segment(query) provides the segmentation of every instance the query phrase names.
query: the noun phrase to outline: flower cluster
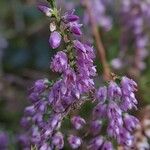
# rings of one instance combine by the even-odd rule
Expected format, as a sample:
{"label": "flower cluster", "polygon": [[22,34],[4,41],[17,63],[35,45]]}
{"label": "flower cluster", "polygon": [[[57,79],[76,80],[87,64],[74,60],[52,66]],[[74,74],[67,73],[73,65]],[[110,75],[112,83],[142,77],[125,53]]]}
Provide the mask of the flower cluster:
{"label": "flower cluster", "polygon": [[[63,149],[65,144],[64,145],[66,139],[69,144],[71,149],[77,149],[81,146],[85,147],[85,149],[92,149],[96,150],[100,149],[107,150],[113,150],[113,143],[104,135],[98,135],[103,126],[104,122],[108,121],[107,133],[109,137],[116,139],[118,143],[127,146],[131,146],[132,137],[130,133],[138,122],[137,119],[132,116],[127,114],[127,110],[129,110],[136,107],[137,102],[133,93],[136,91],[136,84],[133,80],[123,77],[119,85],[113,81],[110,82],[108,87],[102,87],[97,91],[96,98],[95,95],[94,76],[96,76],[96,68],[93,63],[95,56],[93,47],[80,41],[78,37],[82,35],[81,26],[79,23],[79,17],[74,14],[74,10],[61,15],[60,13],[56,8],[53,0],[50,1],[54,3],[51,8],[42,4],[38,8],[49,17],[53,19],[50,20],[50,34],[49,43],[52,49],[60,49],[62,44],[64,44],[63,50],[57,51],[50,64],[50,67],[53,72],[60,74],[60,77],[55,82],[51,82],[47,79],[41,79],[35,82],[34,86],[31,88],[29,96],[32,105],[25,108],[24,116],[21,121],[22,126],[28,131],[25,134],[21,135],[19,139],[25,150],[31,147],[41,150]],[[80,116],[71,113],[73,109],[77,110],[89,99],[97,104],[93,111],[92,121],[89,122]],[[70,120],[71,126],[74,132],[70,132],[70,131],[63,133],[63,122],[68,115],[71,115]],[[82,129],[87,130],[90,130],[82,136],[77,132]],[[83,140],[91,134],[93,138]]]}
{"label": "flower cluster", "polygon": [[[54,149],[55,147],[58,149],[62,149],[64,145],[64,135],[58,130],[60,130],[63,118],[68,114],[70,110],[75,104],[82,103],[82,94],[89,92],[94,88],[94,83],[93,78],[96,74],[96,70],[93,64],[93,60],[95,57],[94,53],[93,48],[86,44],[82,43],[77,39],[71,39],[82,34],[80,27],[82,26],[78,23],[79,17],[74,14],[74,10],[70,12],[66,13],[61,17],[55,9],[42,5],[37,7],[49,17],[53,16],[56,19],[50,22],[50,34],[49,43],[52,49],[60,48],[60,44],[64,42],[66,45],[65,50],[57,52],[52,61],[50,67],[53,71],[61,74],[61,76],[56,82],[51,84],[47,79],[42,79],[35,82],[35,84],[31,90],[29,97],[33,105],[27,107],[25,110],[25,114],[21,121],[23,127],[27,128],[29,131],[26,136],[21,136],[20,139],[24,146],[28,148],[32,145],[36,147],[41,150]],[[77,148],[82,144],[81,140],[78,136],[74,135],[68,135],[68,141],[70,145],[73,149]],[[80,124],[85,124],[85,120],[78,117],[74,117],[71,121],[76,129],[80,129],[82,125]],[[28,138],[28,141],[26,137],[30,135]]]}
{"label": "flower cluster", "polygon": [[[131,0],[123,0],[121,3],[120,17],[121,23],[121,32],[122,30],[121,37],[121,42],[120,40],[121,46],[121,51],[119,55],[120,57],[113,60],[112,62],[112,66],[117,69],[119,69],[128,65],[126,61],[126,65],[124,60],[128,58],[131,62],[134,68],[136,68],[139,70],[144,70],[146,66],[145,65],[144,60],[147,56],[148,54],[147,50],[148,42],[148,36],[145,32],[145,31],[147,28],[146,24],[147,25],[149,25],[149,21],[148,21],[150,16],[149,13],[149,6],[147,1],[135,0],[129,1]],[[133,49],[133,53],[135,58],[131,60],[129,56],[126,55],[127,50],[131,50],[129,49]],[[133,46],[131,47],[130,41],[133,41]]]}
{"label": "flower cluster", "polygon": [[[137,125],[138,123],[138,119],[133,116],[128,114],[127,111],[133,109],[131,108],[136,108],[137,101],[135,97],[134,93],[137,89],[137,84],[132,80],[126,77],[122,77],[122,78],[119,84],[111,80],[108,86],[109,87],[104,86],[99,88],[96,95],[98,103],[93,110],[93,120],[91,124],[91,132],[95,138],[93,139],[98,141],[100,142],[94,142],[99,144],[95,144],[94,145],[92,141],[92,147],[99,147],[94,149],[98,149],[104,146],[103,143],[107,142],[106,146],[112,147],[109,150],[113,149],[112,143],[109,141],[107,141],[108,136],[109,137],[116,139],[118,144],[122,145],[126,148],[133,146],[133,137],[131,133]],[[107,125],[106,132],[104,136],[104,137],[99,137],[99,132],[100,134],[101,130],[107,121]],[[105,136],[107,135],[107,139]]]}

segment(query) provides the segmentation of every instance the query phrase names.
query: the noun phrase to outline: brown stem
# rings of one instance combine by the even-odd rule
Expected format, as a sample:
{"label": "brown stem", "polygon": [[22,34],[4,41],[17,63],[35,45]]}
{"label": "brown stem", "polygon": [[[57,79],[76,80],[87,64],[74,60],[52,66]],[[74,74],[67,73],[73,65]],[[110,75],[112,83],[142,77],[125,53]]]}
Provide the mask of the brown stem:
{"label": "brown stem", "polygon": [[84,4],[87,10],[88,16],[89,14],[90,22],[91,26],[93,35],[95,39],[96,46],[98,51],[99,57],[101,61],[103,68],[103,76],[106,81],[109,81],[111,78],[110,71],[111,73],[110,68],[107,62],[106,57],[105,49],[104,48],[101,37],[99,33],[98,27],[93,15],[91,9],[92,9],[89,3],[89,0],[84,0]]}

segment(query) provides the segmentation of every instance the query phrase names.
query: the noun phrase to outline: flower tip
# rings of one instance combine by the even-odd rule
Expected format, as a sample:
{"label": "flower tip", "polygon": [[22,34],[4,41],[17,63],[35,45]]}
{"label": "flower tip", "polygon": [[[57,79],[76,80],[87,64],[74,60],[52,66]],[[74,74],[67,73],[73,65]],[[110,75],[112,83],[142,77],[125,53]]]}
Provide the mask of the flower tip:
{"label": "flower tip", "polygon": [[38,6],[37,4],[37,9],[42,12],[45,13],[46,16],[51,17],[52,13],[52,9],[45,5],[39,4]]}

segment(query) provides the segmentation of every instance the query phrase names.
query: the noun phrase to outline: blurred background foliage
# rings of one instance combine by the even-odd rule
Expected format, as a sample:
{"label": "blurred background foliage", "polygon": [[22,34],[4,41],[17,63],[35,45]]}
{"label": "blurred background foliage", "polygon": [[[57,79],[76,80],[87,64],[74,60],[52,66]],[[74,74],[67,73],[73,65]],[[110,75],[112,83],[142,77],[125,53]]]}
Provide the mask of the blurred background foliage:
{"label": "blurred background foliage", "polygon": [[[27,90],[35,80],[40,78],[47,77],[51,79],[56,76],[50,72],[49,66],[50,60],[53,55],[56,52],[50,48],[48,43],[49,33],[49,19],[36,9],[37,1],[35,0],[0,0],[0,130],[4,130],[8,132],[10,139],[11,144],[10,149],[16,149],[15,144],[16,142],[12,135],[14,135],[17,137],[20,131],[20,127],[19,122],[22,115],[25,107],[28,103],[27,96]],[[120,32],[119,21],[117,18],[117,0],[112,7],[108,12],[113,19],[113,28],[108,32],[104,32],[101,28],[100,30],[103,42],[106,49],[107,58],[110,63],[112,59],[116,58],[120,50],[119,43]],[[134,77],[138,81],[139,85],[139,91],[137,95],[139,102],[139,106],[140,110],[144,105],[150,104],[150,91],[150,57],[147,57],[146,60],[147,68],[142,72],[138,78],[127,68],[125,70],[113,71],[119,75],[127,75]],[[98,65],[99,76],[97,80],[101,83],[102,68],[98,58],[97,58],[95,63]],[[83,9],[79,7],[77,12],[82,16]],[[84,26],[83,25],[85,32],[89,27]]]}

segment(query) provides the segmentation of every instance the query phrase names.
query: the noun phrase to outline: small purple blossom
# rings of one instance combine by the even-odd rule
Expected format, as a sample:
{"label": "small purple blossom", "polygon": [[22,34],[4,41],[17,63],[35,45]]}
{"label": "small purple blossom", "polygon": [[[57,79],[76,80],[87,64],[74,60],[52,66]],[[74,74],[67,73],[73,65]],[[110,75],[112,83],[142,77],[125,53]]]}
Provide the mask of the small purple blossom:
{"label": "small purple blossom", "polygon": [[98,136],[96,137],[90,141],[90,145],[89,143],[88,149],[93,150],[99,150],[101,147],[104,141],[104,139],[102,137]]}
{"label": "small purple blossom", "polygon": [[104,85],[104,87],[100,87],[97,92],[97,98],[99,102],[100,103],[104,103],[107,97],[107,89]]}
{"label": "small purple blossom", "polygon": [[52,148],[46,143],[42,145],[39,150],[52,150]]}
{"label": "small purple blossom", "polygon": [[109,99],[120,98],[122,95],[122,93],[121,89],[115,82],[111,81],[108,88],[108,95]]}
{"label": "small purple blossom", "polygon": [[82,25],[75,22],[70,22],[69,25],[70,30],[73,34],[77,35],[81,35],[82,34],[82,30],[81,32],[80,28]]}
{"label": "small purple blossom", "polygon": [[113,147],[112,143],[109,141],[105,141],[102,147],[102,150],[114,150]]}
{"label": "small purple blossom", "polygon": [[128,77],[123,77],[121,81],[122,90],[124,95],[127,95],[132,92],[137,91],[137,83],[131,79],[127,78]]}
{"label": "small purple blossom", "polygon": [[61,42],[62,37],[61,36],[59,32],[55,31],[53,32],[52,32],[49,39],[49,43],[52,48],[55,49],[59,47]]}
{"label": "small purple blossom", "polygon": [[79,116],[75,116],[71,118],[71,122],[75,128],[76,129],[78,130],[82,128],[86,123],[86,121],[82,118]]}
{"label": "small purple blossom", "polygon": [[68,138],[68,141],[72,149],[76,149],[80,147],[82,143],[81,139],[79,137],[72,135],[71,134]]}
{"label": "small purple blossom", "polygon": [[41,80],[37,80],[35,83],[34,88],[34,92],[38,92],[39,93],[45,90],[47,86],[45,85],[49,82],[48,81],[47,79],[39,79]]}
{"label": "small purple blossom", "polygon": [[105,104],[99,104],[95,106],[93,110],[93,119],[96,119],[102,117],[100,118],[104,118],[106,116],[107,110],[107,105]]}
{"label": "small purple blossom", "polygon": [[95,120],[91,122],[91,125],[90,130],[91,134],[95,136],[96,135],[98,135],[102,127],[102,121],[98,120]]}
{"label": "small purple blossom", "polygon": [[80,41],[76,40],[75,42],[74,40],[74,46],[76,49],[81,51],[85,53],[86,51],[85,47],[84,46]]}
{"label": "small purple blossom", "polygon": [[52,13],[52,9],[47,6],[43,5],[38,5],[38,9],[42,12],[45,13],[46,16],[51,17]]}
{"label": "small purple blossom", "polygon": [[52,139],[53,146],[54,144],[57,149],[62,149],[64,146],[64,142],[62,133],[58,132],[59,133],[56,133]]}
{"label": "small purple blossom", "polygon": [[74,10],[72,10],[72,11],[65,14],[62,18],[63,20],[66,24],[66,26],[70,31],[72,33],[75,35],[76,35],[80,36],[82,33],[81,29],[80,28],[82,25],[77,22],[79,19],[80,18],[76,15],[74,15]]}
{"label": "small purple blossom", "polygon": [[61,51],[57,53],[53,59],[50,67],[53,71],[61,73],[61,72],[65,71],[68,67],[68,59],[66,54],[62,51]]}
{"label": "small purple blossom", "polygon": [[125,114],[124,119],[125,126],[128,131],[132,132],[133,130],[133,128],[134,130],[139,123],[139,120],[135,117],[131,115],[127,114]]}
{"label": "small purple blossom", "polygon": [[63,17],[63,19],[66,23],[70,22],[74,22],[79,20],[79,17],[73,13],[76,12],[74,10],[70,12],[65,14]]}
{"label": "small purple blossom", "polygon": [[35,109],[33,105],[31,106],[26,107],[24,112],[26,116],[27,115],[30,115],[31,116],[35,113]]}

